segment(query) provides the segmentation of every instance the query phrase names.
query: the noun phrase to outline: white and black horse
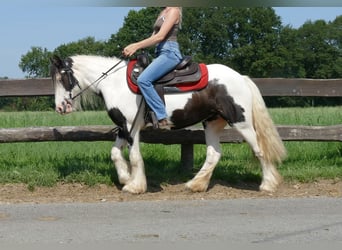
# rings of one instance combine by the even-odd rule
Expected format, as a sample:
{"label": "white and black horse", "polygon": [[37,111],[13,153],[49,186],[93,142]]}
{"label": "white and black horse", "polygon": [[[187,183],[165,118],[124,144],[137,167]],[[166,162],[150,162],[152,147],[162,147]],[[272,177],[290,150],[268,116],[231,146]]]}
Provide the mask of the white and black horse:
{"label": "white and black horse", "polygon": [[[255,155],[259,159],[262,169],[262,182],[259,190],[270,191],[275,191],[282,179],[276,168],[287,154],[282,141],[270,117],[258,88],[249,77],[241,75],[227,66],[216,64],[205,66],[208,85],[202,86],[200,90],[188,89],[182,90],[180,84],[168,87],[178,89],[177,94],[173,93],[164,95],[167,112],[176,129],[202,122],[204,127],[207,148],[205,161],[199,172],[185,186],[190,190],[196,192],[206,191],[214,169],[221,157],[221,149],[219,137],[221,131],[228,124],[239,132],[251,147]],[[144,163],[139,146],[139,131],[145,127],[145,104],[140,94],[128,88],[128,83],[130,62],[116,58],[110,58],[98,56],[77,55],[63,60],[56,56],[51,59],[51,73],[55,88],[55,99],[56,111],[62,114],[72,112],[79,100],[76,96],[91,91],[101,95],[105,103],[109,115],[113,121],[120,129],[116,140],[111,152],[111,157],[117,170],[118,178],[123,187],[123,191],[137,194],[146,192],[147,186]],[[127,146],[129,150],[129,162],[124,158],[122,150]],[[102,73],[108,69],[110,69],[107,73]]]}

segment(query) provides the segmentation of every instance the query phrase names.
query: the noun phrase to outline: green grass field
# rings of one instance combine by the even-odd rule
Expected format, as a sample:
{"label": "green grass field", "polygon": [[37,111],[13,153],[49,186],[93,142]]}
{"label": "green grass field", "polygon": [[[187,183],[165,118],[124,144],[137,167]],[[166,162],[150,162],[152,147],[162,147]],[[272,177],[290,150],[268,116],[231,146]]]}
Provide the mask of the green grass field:
{"label": "green grass field", "polygon": [[[12,143],[0,144],[0,183],[26,183],[31,189],[35,186],[53,186],[58,182],[80,182],[89,185],[103,184],[112,185],[118,181],[110,156],[111,142],[40,142],[38,143]],[[310,182],[319,179],[342,179],[342,143],[336,142],[285,142],[288,153],[288,157],[278,169],[287,182],[295,181]],[[66,116],[61,116],[53,112],[0,112],[0,128],[43,126],[107,125],[112,124],[104,111],[91,112],[76,112]],[[173,183],[184,182],[190,178],[189,174],[180,173],[180,145],[164,145],[142,144],[141,151],[145,160],[146,173],[149,185],[158,185],[162,183]],[[235,183],[240,182],[260,182],[261,173],[258,161],[254,159],[250,149],[246,144],[223,144],[223,156],[214,173],[214,179]],[[324,108],[297,108],[269,109],[276,124],[289,125],[334,125],[342,123],[342,116],[341,107],[328,107]],[[194,155],[195,171],[199,169],[205,158],[205,145],[195,145]]]}

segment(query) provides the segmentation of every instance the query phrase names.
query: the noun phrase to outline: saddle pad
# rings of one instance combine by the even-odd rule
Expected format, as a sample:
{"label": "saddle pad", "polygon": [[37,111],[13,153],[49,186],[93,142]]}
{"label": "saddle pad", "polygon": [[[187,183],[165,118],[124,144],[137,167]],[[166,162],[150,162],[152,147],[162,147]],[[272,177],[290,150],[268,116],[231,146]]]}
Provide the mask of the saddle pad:
{"label": "saddle pad", "polygon": [[[198,81],[194,82],[188,82],[180,83],[172,85],[167,85],[167,87],[171,87],[176,88],[178,93],[196,91],[200,90],[204,88],[208,85],[208,72],[207,67],[206,65],[201,63],[199,66],[201,73],[201,77]],[[137,61],[138,60],[132,60],[128,62],[126,75],[127,81],[128,86],[131,91],[136,94],[141,94],[139,87],[135,84],[131,78],[132,72]],[[168,90],[165,94],[169,93]]]}

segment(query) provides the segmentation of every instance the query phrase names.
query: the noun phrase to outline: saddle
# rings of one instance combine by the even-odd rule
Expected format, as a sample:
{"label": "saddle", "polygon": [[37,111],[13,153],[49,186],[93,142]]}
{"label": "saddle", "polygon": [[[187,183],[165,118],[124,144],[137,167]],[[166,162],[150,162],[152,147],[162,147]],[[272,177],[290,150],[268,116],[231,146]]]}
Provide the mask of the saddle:
{"label": "saddle", "polygon": [[[207,68],[205,64],[200,64],[193,62],[191,56],[185,56],[181,62],[177,65],[175,69],[168,73],[164,76],[154,83],[154,85],[159,95],[181,93],[186,92],[197,91],[202,89],[206,87],[208,83],[208,73]],[[143,71],[149,64],[149,59],[147,54],[139,54],[137,58],[128,62],[127,73],[127,82],[130,89],[133,93],[140,94],[139,88],[137,84],[137,80],[139,76]]]}

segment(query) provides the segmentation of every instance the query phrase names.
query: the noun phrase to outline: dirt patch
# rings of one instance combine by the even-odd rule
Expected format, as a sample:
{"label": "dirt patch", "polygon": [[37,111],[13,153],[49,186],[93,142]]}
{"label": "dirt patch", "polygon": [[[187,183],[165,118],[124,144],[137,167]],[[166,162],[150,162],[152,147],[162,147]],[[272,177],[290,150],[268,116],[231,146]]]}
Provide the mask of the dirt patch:
{"label": "dirt patch", "polygon": [[337,180],[322,180],[311,183],[283,183],[276,192],[272,193],[262,192],[258,191],[258,184],[241,184],[233,186],[226,183],[214,181],[207,192],[201,193],[193,193],[185,189],[185,184],[170,185],[155,187],[149,187],[148,193],[137,195],[123,193],[120,188],[115,186],[99,185],[92,187],[80,184],[66,184],[60,183],[54,187],[37,187],[31,192],[26,184],[4,184],[0,185],[0,204],[13,203],[52,203],[83,202],[110,202],[114,201],[118,202],[147,200],[197,200],[249,198],[267,198],[290,197],[315,197],[319,196],[332,197],[342,197],[342,180]]}

